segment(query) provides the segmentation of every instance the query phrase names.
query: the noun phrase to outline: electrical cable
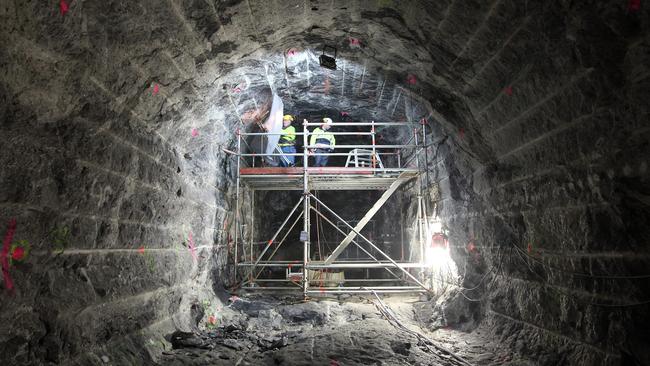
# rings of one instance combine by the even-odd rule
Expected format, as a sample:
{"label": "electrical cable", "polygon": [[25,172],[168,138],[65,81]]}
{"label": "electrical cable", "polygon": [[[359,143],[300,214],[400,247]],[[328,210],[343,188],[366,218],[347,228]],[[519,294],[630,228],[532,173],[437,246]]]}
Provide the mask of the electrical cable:
{"label": "electrical cable", "polygon": [[646,279],[650,278],[650,274],[646,275],[610,275],[590,274],[579,272],[569,271],[553,265],[547,264],[532,256],[524,251],[520,248],[515,245],[515,247],[527,257],[530,259],[543,266],[576,276],[581,277],[585,277],[599,279]]}
{"label": "electrical cable", "polygon": [[[489,294],[490,285],[495,284],[497,276],[502,268],[503,260],[504,256],[502,252],[501,254],[499,264],[496,270],[496,275],[492,277],[492,279],[487,283],[486,288],[486,294],[480,298],[476,299],[470,298],[464,293],[462,289],[459,292],[463,297],[469,301],[475,302],[479,302],[484,300]],[[477,288],[486,276],[488,274],[492,271],[494,267],[492,267],[483,277],[481,281],[474,287],[470,290],[473,290]],[[511,247],[509,255],[513,252]]]}
{"label": "electrical cable", "polygon": [[[559,293],[572,298],[579,302],[589,305],[603,307],[614,307],[612,308],[621,307],[632,307],[650,304],[650,300],[643,300],[635,302],[630,303],[618,304],[613,304],[597,303],[589,301],[585,301],[578,297],[570,293],[561,290],[555,287],[549,286],[547,288],[554,290]],[[513,243],[512,241],[508,241],[512,248],[514,248],[519,257],[526,265],[531,273],[538,277],[542,280],[542,284],[546,284],[548,281],[548,279],[542,276],[532,269],[529,262],[522,256],[522,253],[528,256],[528,258],[532,258],[520,248]],[[504,227],[508,230],[514,235],[515,233],[513,229],[507,223],[502,217],[500,217],[504,223]],[[540,262],[536,262],[543,266],[544,266],[544,263]],[[569,271],[562,271],[567,272],[572,273]]]}
{"label": "electrical cable", "polygon": [[[385,304],[374,290],[369,290],[375,297],[378,301],[375,305],[380,312],[384,315],[390,324],[414,336],[428,348],[432,346],[439,351],[449,355],[461,364],[467,366],[473,366],[470,362],[466,360],[452,351],[435,343],[429,338],[418,332],[408,328],[400,321],[392,310]],[[362,288],[367,290],[367,288]]]}

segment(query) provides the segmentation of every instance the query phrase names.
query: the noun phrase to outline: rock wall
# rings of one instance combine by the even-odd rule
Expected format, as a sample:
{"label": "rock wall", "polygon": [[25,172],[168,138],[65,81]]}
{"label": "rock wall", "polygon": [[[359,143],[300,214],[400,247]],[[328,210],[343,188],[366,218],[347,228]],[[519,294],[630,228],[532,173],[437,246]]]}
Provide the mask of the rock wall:
{"label": "rock wall", "polygon": [[[458,84],[467,109],[455,108],[456,117],[441,110],[440,119],[456,128],[433,128],[433,137],[449,137],[435,150],[431,171],[443,194],[436,207],[449,228],[458,261],[473,263],[463,285],[469,288],[480,285],[477,290],[463,290],[472,301],[480,301],[487,321],[504,342],[523,354],[531,355],[542,364],[618,364],[630,362],[648,363],[648,352],[638,343],[648,335],[648,206],[647,193],[648,168],[647,104],[640,102],[648,87],[648,53],[647,8],[635,10],[610,2],[587,5],[555,3],[558,7],[520,9],[497,1],[483,20],[470,13],[470,5],[455,4],[449,8],[442,37],[449,36],[448,49],[459,56],[454,67],[462,78]],[[452,22],[483,22],[471,36],[451,35]]]}
{"label": "rock wall", "polygon": [[35,1],[22,3],[2,2],[1,19],[0,135],[4,145],[0,157],[0,225],[3,237],[15,219],[15,232],[12,243],[24,243],[29,253],[2,253],[17,257],[6,268],[0,299],[0,349],[0,363],[10,365],[68,361],[78,364],[100,364],[103,356],[117,364],[138,364],[158,355],[165,342],[162,336],[178,328],[188,330],[197,324],[191,311],[206,298],[215,303],[213,288],[220,287],[217,275],[226,259],[224,223],[232,222],[231,208],[233,192],[231,159],[220,149],[231,141],[233,132],[221,133],[229,123],[216,107],[189,103],[198,96],[190,80],[192,71],[185,54],[171,52],[158,43],[167,31],[142,28],[153,24],[133,22],[134,16],[155,16],[168,7],[149,7],[146,13],[142,3],[106,2],[72,2],[67,13],[50,4]]}

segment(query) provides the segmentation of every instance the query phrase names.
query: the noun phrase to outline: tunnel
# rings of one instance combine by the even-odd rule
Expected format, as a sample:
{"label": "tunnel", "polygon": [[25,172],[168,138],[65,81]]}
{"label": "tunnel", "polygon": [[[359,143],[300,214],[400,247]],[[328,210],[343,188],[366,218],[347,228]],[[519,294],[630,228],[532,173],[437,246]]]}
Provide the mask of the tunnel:
{"label": "tunnel", "polygon": [[[650,365],[650,229],[649,138],[650,55],[649,10],[647,1],[399,0],[243,0],[4,0],[0,2],[0,226],[2,236],[0,302],[0,364],[13,365]],[[268,155],[273,130],[264,124],[277,114],[293,116],[297,143],[295,167],[278,168],[278,155]],[[337,147],[319,176],[308,137],[329,117]],[[356,148],[372,148],[372,165],[351,168],[348,159]],[[274,168],[275,177],[252,174]]]}

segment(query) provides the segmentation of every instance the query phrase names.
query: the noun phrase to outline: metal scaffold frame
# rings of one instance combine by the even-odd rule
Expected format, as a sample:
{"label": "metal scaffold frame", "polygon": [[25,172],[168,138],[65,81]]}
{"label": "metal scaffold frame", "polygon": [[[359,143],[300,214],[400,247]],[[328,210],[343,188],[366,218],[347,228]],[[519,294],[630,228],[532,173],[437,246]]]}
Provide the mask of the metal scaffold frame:
{"label": "metal scaffold frame", "polygon": [[[266,136],[279,134],[259,132],[237,132],[237,152],[232,152],[237,159],[234,249],[235,282],[243,290],[300,291],[304,297],[333,294],[390,293],[414,293],[431,291],[425,284],[424,248],[426,207],[423,203],[420,155],[424,150],[424,166],[426,170],[426,126],[408,122],[336,122],[331,126],[370,127],[370,132],[329,132],[336,136],[371,136],[371,145],[334,145],[333,151],[344,149],[364,149],[371,152],[371,166],[355,167],[309,167],[309,156],[348,156],[348,153],[332,152],[309,152],[318,147],[308,144],[308,127],[322,124],[304,121],[302,133],[295,134],[303,137],[303,152],[290,154],[242,152],[242,142],[248,146],[246,136]],[[396,261],[360,232],[397,189],[407,182],[417,178],[417,235],[413,235],[419,250],[419,261]],[[242,183],[252,191],[253,201],[257,190],[301,190],[302,195],[269,241],[254,243],[255,219],[251,214],[251,227],[247,253],[242,221],[240,213],[242,195],[240,191]],[[320,190],[384,190],[383,194],[361,220],[353,227],[313,193]],[[313,260],[311,246],[311,211],[345,237],[325,260]],[[343,278],[342,282],[379,283],[379,286],[336,286],[331,286],[333,280],[325,278],[327,273],[349,269],[378,269],[385,269],[393,278]],[[302,228],[299,241],[303,244],[302,260],[282,261],[272,259],[302,217]],[[413,134],[405,144],[376,145],[376,127],[395,126],[412,129]],[[286,168],[268,167],[255,167],[255,159],[283,155],[303,156],[303,166]],[[368,256],[368,260],[343,260],[338,257],[351,243]],[[286,278],[260,278],[265,268],[285,268]],[[386,167],[377,163],[382,155],[392,155],[396,157],[397,167]],[[343,224],[348,231],[341,229],[330,217]],[[262,245],[256,258],[255,244]],[[239,246],[241,246],[244,260],[240,261]],[[262,260],[274,244],[275,246],[268,257]],[[386,153],[385,149],[396,149]],[[252,211],[255,203],[250,202]],[[410,270],[416,271],[415,276]]]}

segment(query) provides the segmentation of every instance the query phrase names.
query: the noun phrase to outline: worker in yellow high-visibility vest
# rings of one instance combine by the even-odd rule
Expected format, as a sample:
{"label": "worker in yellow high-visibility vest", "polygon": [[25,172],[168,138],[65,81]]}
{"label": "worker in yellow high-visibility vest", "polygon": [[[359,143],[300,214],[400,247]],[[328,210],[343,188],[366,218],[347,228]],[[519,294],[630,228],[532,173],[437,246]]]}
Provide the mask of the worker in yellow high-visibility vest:
{"label": "worker in yellow high-visibility vest", "polygon": [[[334,151],[335,141],[335,136],[330,132],[328,132],[332,125],[332,119],[325,117],[327,118],[323,118],[323,122],[320,127],[318,127],[311,133],[310,144],[312,146],[316,146],[316,148],[312,149],[312,153],[321,154],[330,153]],[[323,167],[327,165],[329,156],[325,155],[315,155],[315,167]]]}
{"label": "worker in yellow high-visibility vest", "polygon": [[[296,153],[295,142],[296,144],[296,132],[295,128],[291,125],[294,119],[291,115],[284,115],[283,120],[283,125],[282,134],[279,140],[278,145],[284,154],[292,154]],[[284,155],[280,157],[279,166],[284,167],[295,166],[295,155]]]}

